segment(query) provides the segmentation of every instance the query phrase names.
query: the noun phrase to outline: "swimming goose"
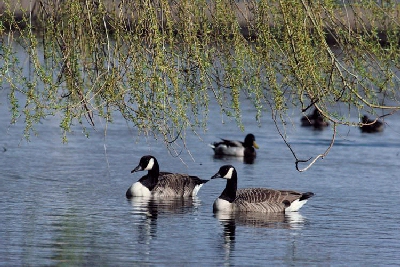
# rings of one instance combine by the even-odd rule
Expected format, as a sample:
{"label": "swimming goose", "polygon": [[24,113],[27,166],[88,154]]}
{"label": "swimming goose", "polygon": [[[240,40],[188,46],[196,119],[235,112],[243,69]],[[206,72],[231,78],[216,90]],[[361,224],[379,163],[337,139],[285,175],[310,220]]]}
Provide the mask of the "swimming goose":
{"label": "swimming goose", "polygon": [[172,173],[159,171],[159,165],[157,160],[154,156],[148,155],[141,158],[139,164],[131,173],[148,170],[148,173],[142,177],[129,188],[126,193],[126,197],[129,199],[138,196],[148,197],[152,196],[157,197],[179,197],[196,196],[202,185],[209,180],[203,180],[196,176],[191,176],[187,174]]}
{"label": "swimming goose", "polygon": [[376,121],[371,119],[369,119],[367,115],[364,115],[362,118],[362,123],[368,125],[361,125],[360,128],[361,132],[368,133],[382,132],[384,128],[384,124],[381,121],[377,120]]}
{"label": "swimming goose", "polygon": [[255,136],[252,134],[247,134],[244,140],[244,142],[224,139],[221,138],[222,142],[215,142],[211,144],[210,145],[214,151],[215,155],[225,155],[229,156],[248,157],[255,157],[256,153],[255,148],[257,149],[259,148],[256,142],[255,141]]}
{"label": "swimming goose", "polygon": [[211,179],[219,178],[223,178],[227,180],[226,186],[223,192],[215,201],[213,207],[214,212],[223,211],[231,212],[235,211],[252,212],[262,212],[266,213],[271,212],[292,212],[297,211],[306,203],[308,199],[315,194],[311,192],[303,193],[287,190],[278,190],[263,188],[253,188],[237,189],[237,173],[235,169],[232,165],[224,165],[219,170]]}
{"label": "swimming goose", "polygon": [[321,130],[325,127],[329,126],[329,122],[325,121],[324,117],[323,116],[319,110],[315,108],[313,112],[313,113],[310,114],[302,117],[301,120],[301,126],[306,127],[312,126],[314,129]]}

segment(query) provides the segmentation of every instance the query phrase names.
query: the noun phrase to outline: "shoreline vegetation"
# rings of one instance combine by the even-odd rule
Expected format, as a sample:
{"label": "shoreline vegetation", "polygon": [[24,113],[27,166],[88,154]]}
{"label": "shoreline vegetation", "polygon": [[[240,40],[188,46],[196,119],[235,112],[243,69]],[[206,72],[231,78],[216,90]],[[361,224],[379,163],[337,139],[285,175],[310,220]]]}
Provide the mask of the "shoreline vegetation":
{"label": "shoreline vegetation", "polygon": [[[222,0],[145,0],[119,1],[84,0],[21,0],[17,1],[7,0],[0,3],[0,87],[7,88],[12,123],[22,121],[26,126],[24,136],[28,139],[35,130],[35,125],[50,116],[59,116],[63,142],[76,124],[81,126],[83,133],[88,135],[98,120],[112,122],[114,114],[120,115],[141,134],[150,135],[163,140],[167,147],[179,151],[186,148],[185,137],[186,131],[206,131],[208,122],[216,113],[222,124],[229,120],[235,122],[240,130],[246,130],[241,115],[242,108],[253,108],[255,122],[261,124],[261,116],[271,116],[280,135],[296,158],[296,164],[300,161],[286,141],[286,127],[290,127],[292,120],[289,109],[305,115],[316,109],[333,133],[331,143],[325,153],[318,155],[312,162],[328,153],[335,139],[337,124],[358,127],[366,124],[360,118],[365,114],[375,121],[395,113],[400,109],[400,5],[398,1],[356,0],[352,1],[324,0],[320,1],[298,0],[252,0],[244,1]],[[210,101],[218,103],[220,110],[209,111]]]}

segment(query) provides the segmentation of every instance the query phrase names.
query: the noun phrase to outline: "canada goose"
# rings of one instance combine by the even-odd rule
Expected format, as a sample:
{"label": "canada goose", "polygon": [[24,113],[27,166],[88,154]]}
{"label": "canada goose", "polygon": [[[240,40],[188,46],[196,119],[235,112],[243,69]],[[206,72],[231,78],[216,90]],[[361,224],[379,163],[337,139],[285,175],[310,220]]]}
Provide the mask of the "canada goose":
{"label": "canada goose", "polygon": [[312,126],[315,129],[321,130],[325,127],[329,126],[329,122],[325,121],[325,120],[323,116],[319,110],[315,108],[313,112],[313,113],[310,114],[302,117],[301,120],[301,126],[306,127]]}
{"label": "canada goose", "polygon": [[360,128],[361,132],[368,133],[382,132],[384,128],[384,124],[381,121],[377,120],[376,121],[371,119],[369,119],[367,115],[364,115],[362,118],[362,123],[365,125],[361,125]]}
{"label": "canada goose", "polygon": [[223,211],[227,211],[262,212],[266,213],[271,212],[292,212],[297,211],[306,203],[308,198],[312,197],[315,194],[311,192],[303,193],[287,190],[278,190],[262,188],[253,188],[237,189],[237,173],[235,169],[232,165],[223,165],[216,174],[211,177],[211,179],[220,178],[227,179],[226,187],[220,196],[215,201],[213,207],[214,212]]}
{"label": "canada goose", "polygon": [[149,155],[141,157],[139,164],[131,173],[148,170],[148,174],[143,176],[128,189],[125,196],[129,199],[133,197],[140,196],[148,197],[152,196],[157,197],[179,197],[196,196],[202,185],[209,180],[203,180],[196,176],[191,176],[187,174],[172,173],[159,171],[159,167],[157,159],[154,156]]}
{"label": "canada goose", "polygon": [[244,140],[244,142],[224,139],[221,138],[222,142],[215,142],[211,144],[210,145],[214,151],[215,155],[222,155],[242,157],[255,157],[256,153],[255,148],[257,149],[259,148],[256,142],[255,141],[255,136],[252,134],[247,134]]}

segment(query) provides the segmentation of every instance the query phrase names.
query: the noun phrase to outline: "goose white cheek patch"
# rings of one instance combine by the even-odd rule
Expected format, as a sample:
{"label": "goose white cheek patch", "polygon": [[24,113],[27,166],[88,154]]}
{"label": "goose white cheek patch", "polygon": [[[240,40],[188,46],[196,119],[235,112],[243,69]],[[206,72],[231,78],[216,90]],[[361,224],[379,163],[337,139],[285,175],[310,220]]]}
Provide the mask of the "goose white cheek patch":
{"label": "goose white cheek patch", "polygon": [[149,162],[144,170],[151,170],[153,168],[154,164],[154,160],[152,157],[149,161]]}
{"label": "goose white cheek patch", "polygon": [[231,179],[232,178],[233,168],[230,168],[228,172],[227,173],[223,178],[227,179]]}

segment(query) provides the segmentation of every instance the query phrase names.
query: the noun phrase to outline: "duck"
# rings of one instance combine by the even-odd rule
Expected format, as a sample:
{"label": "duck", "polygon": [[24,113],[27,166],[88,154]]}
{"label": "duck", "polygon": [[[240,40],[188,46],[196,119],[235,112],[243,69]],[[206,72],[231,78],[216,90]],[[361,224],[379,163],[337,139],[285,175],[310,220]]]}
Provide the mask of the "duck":
{"label": "duck", "polygon": [[244,142],[240,141],[230,140],[221,138],[222,141],[211,144],[210,145],[213,150],[215,155],[227,156],[246,157],[256,157],[256,149],[260,148],[255,141],[255,136],[250,133],[245,136]]}
{"label": "duck", "polygon": [[360,128],[361,132],[366,133],[371,133],[382,132],[384,128],[384,125],[382,121],[369,119],[370,118],[366,115],[364,115],[361,120],[362,120],[362,125],[360,125]]}
{"label": "duck", "polygon": [[138,166],[133,169],[131,173],[142,171],[148,171],[147,175],[142,176],[139,180],[131,185],[126,192],[126,198],[130,199],[134,197],[154,197],[159,198],[196,196],[201,187],[210,180],[199,179],[199,177],[186,174],[173,173],[167,172],[160,172],[157,159],[151,155],[144,155],[140,160]]}
{"label": "duck", "polygon": [[237,189],[237,180],[238,178],[236,169],[231,165],[223,165],[219,170],[211,179],[222,178],[227,180],[225,188],[220,196],[215,201],[213,205],[213,213],[224,212],[250,212],[275,213],[296,212],[315,194],[311,192],[302,193],[290,190],[279,190],[264,188],[249,188]]}
{"label": "duck", "polygon": [[321,130],[326,127],[329,126],[329,122],[325,121],[324,117],[323,116],[320,111],[316,108],[315,108],[313,112],[310,114],[302,117],[301,120],[301,126],[305,127],[309,127],[311,126],[315,128],[313,129]]}

